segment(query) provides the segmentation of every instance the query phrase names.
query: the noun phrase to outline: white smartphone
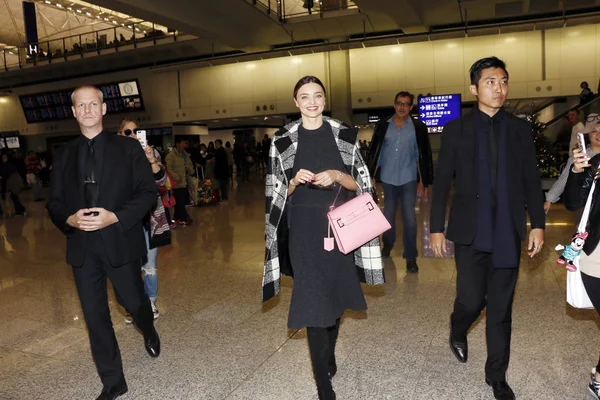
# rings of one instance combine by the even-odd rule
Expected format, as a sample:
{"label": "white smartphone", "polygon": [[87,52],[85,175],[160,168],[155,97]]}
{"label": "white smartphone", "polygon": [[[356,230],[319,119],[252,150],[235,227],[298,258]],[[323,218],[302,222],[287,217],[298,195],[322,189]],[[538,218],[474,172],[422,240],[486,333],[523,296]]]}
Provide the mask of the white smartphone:
{"label": "white smartphone", "polygon": [[147,146],[147,139],[146,130],[139,129],[135,131],[135,133],[143,148],[145,149]]}
{"label": "white smartphone", "polygon": [[586,150],[585,134],[580,132],[578,133],[577,134],[578,142],[580,150],[585,154]]}

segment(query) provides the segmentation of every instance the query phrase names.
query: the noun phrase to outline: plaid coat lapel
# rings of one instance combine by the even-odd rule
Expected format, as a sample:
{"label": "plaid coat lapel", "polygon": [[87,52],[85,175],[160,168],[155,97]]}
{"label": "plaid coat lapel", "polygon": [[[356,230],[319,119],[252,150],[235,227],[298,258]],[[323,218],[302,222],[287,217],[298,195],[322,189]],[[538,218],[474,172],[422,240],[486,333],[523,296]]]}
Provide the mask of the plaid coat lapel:
{"label": "plaid coat lapel", "polygon": [[[289,181],[292,177],[293,169],[298,142],[298,129],[301,124],[301,119],[284,127],[274,135],[269,153],[268,168],[266,179],[266,221],[265,236],[266,246],[263,282],[263,301],[266,301],[278,294],[280,290],[280,271],[277,236],[277,229],[286,204]],[[324,116],[324,122],[330,124],[347,173],[354,178],[358,186],[357,195],[367,191],[374,192],[367,166],[360,154],[356,131],[345,126],[339,121]],[[370,284],[383,284],[385,280],[379,242],[379,238],[375,238],[354,252],[355,262],[361,281]]]}

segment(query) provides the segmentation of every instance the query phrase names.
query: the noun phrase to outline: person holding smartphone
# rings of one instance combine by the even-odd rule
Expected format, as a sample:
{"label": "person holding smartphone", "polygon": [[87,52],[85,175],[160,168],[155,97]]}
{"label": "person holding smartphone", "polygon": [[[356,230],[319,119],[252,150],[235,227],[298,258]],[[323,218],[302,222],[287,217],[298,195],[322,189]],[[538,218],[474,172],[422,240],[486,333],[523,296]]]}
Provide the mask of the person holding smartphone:
{"label": "person holding smartphone", "polygon": [[[571,168],[573,164],[573,157],[569,157],[565,166],[558,179],[546,194],[546,200],[544,204],[544,210],[547,215],[551,207],[551,204],[556,203],[561,197],[564,191]],[[586,152],[590,158],[600,153],[600,138],[598,134],[595,130],[595,126],[600,119],[600,115],[597,113],[590,113],[586,120],[586,124],[583,131],[589,136],[589,146],[585,144]],[[569,149],[570,153],[573,149]],[[578,145],[581,149],[581,144]]]}
{"label": "person holding smartphone", "polygon": [[[158,248],[167,245],[171,243],[170,226],[161,197],[157,190],[157,199],[156,204],[144,220],[144,228],[147,250],[147,255],[145,262],[142,266],[142,270],[144,281],[144,289],[150,300],[154,319],[158,318],[160,314],[156,306],[158,287],[157,262]],[[150,164],[157,187],[165,186],[167,177],[165,169],[162,165],[160,155],[157,150],[147,145],[144,150],[147,159]],[[119,131],[119,135],[126,136],[139,141],[143,135],[145,142],[145,130],[142,136],[136,122],[130,119],[124,119],[121,123]],[[124,319],[126,323],[131,324],[134,322],[133,317],[129,312]]]}
{"label": "person holding smartphone", "polygon": [[[563,196],[565,207],[574,212],[584,207],[591,189],[592,183],[599,177],[600,154],[592,157],[578,146],[573,151],[574,162],[570,171]],[[600,241],[600,233],[596,228],[600,223],[600,209],[592,205],[586,229],[588,236],[580,256],[580,268],[582,280],[586,291],[596,311],[600,314],[600,249],[597,245]],[[595,368],[592,368],[588,388],[593,395],[595,399],[600,399],[600,359]],[[600,124],[596,124],[595,128],[590,134],[590,142],[600,144]],[[600,189],[596,187],[593,196],[593,205],[597,204],[600,198]]]}

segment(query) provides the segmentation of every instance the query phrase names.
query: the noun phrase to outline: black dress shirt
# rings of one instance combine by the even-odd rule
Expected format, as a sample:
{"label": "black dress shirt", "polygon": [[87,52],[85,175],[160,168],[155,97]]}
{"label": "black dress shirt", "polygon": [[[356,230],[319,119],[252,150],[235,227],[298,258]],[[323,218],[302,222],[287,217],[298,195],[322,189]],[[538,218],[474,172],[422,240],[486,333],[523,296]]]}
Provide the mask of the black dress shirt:
{"label": "black dress shirt", "polygon": [[[90,204],[86,204],[87,207],[92,207],[96,206],[97,192],[101,177],[102,165],[107,133],[103,131],[92,139],[94,143],[93,147],[94,151],[95,179],[95,193],[89,201]],[[85,185],[86,176],[86,164],[88,153],[89,139],[82,135],[79,139],[78,146],[78,153],[79,155],[78,160],[79,174],[82,185]]]}

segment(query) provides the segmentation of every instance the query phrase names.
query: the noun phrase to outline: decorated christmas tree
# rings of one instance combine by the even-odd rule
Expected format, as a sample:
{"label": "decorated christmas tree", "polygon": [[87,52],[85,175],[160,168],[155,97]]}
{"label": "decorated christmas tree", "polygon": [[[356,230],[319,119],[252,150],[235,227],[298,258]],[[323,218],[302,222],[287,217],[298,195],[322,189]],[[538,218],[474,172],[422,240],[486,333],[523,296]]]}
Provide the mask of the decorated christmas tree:
{"label": "decorated christmas tree", "polygon": [[538,116],[535,114],[527,116],[527,121],[531,123],[532,128],[532,132],[537,159],[537,165],[542,178],[551,179],[557,178],[559,174],[559,160],[550,139],[544,135],[545,128],[545,124],[538,121]]}

